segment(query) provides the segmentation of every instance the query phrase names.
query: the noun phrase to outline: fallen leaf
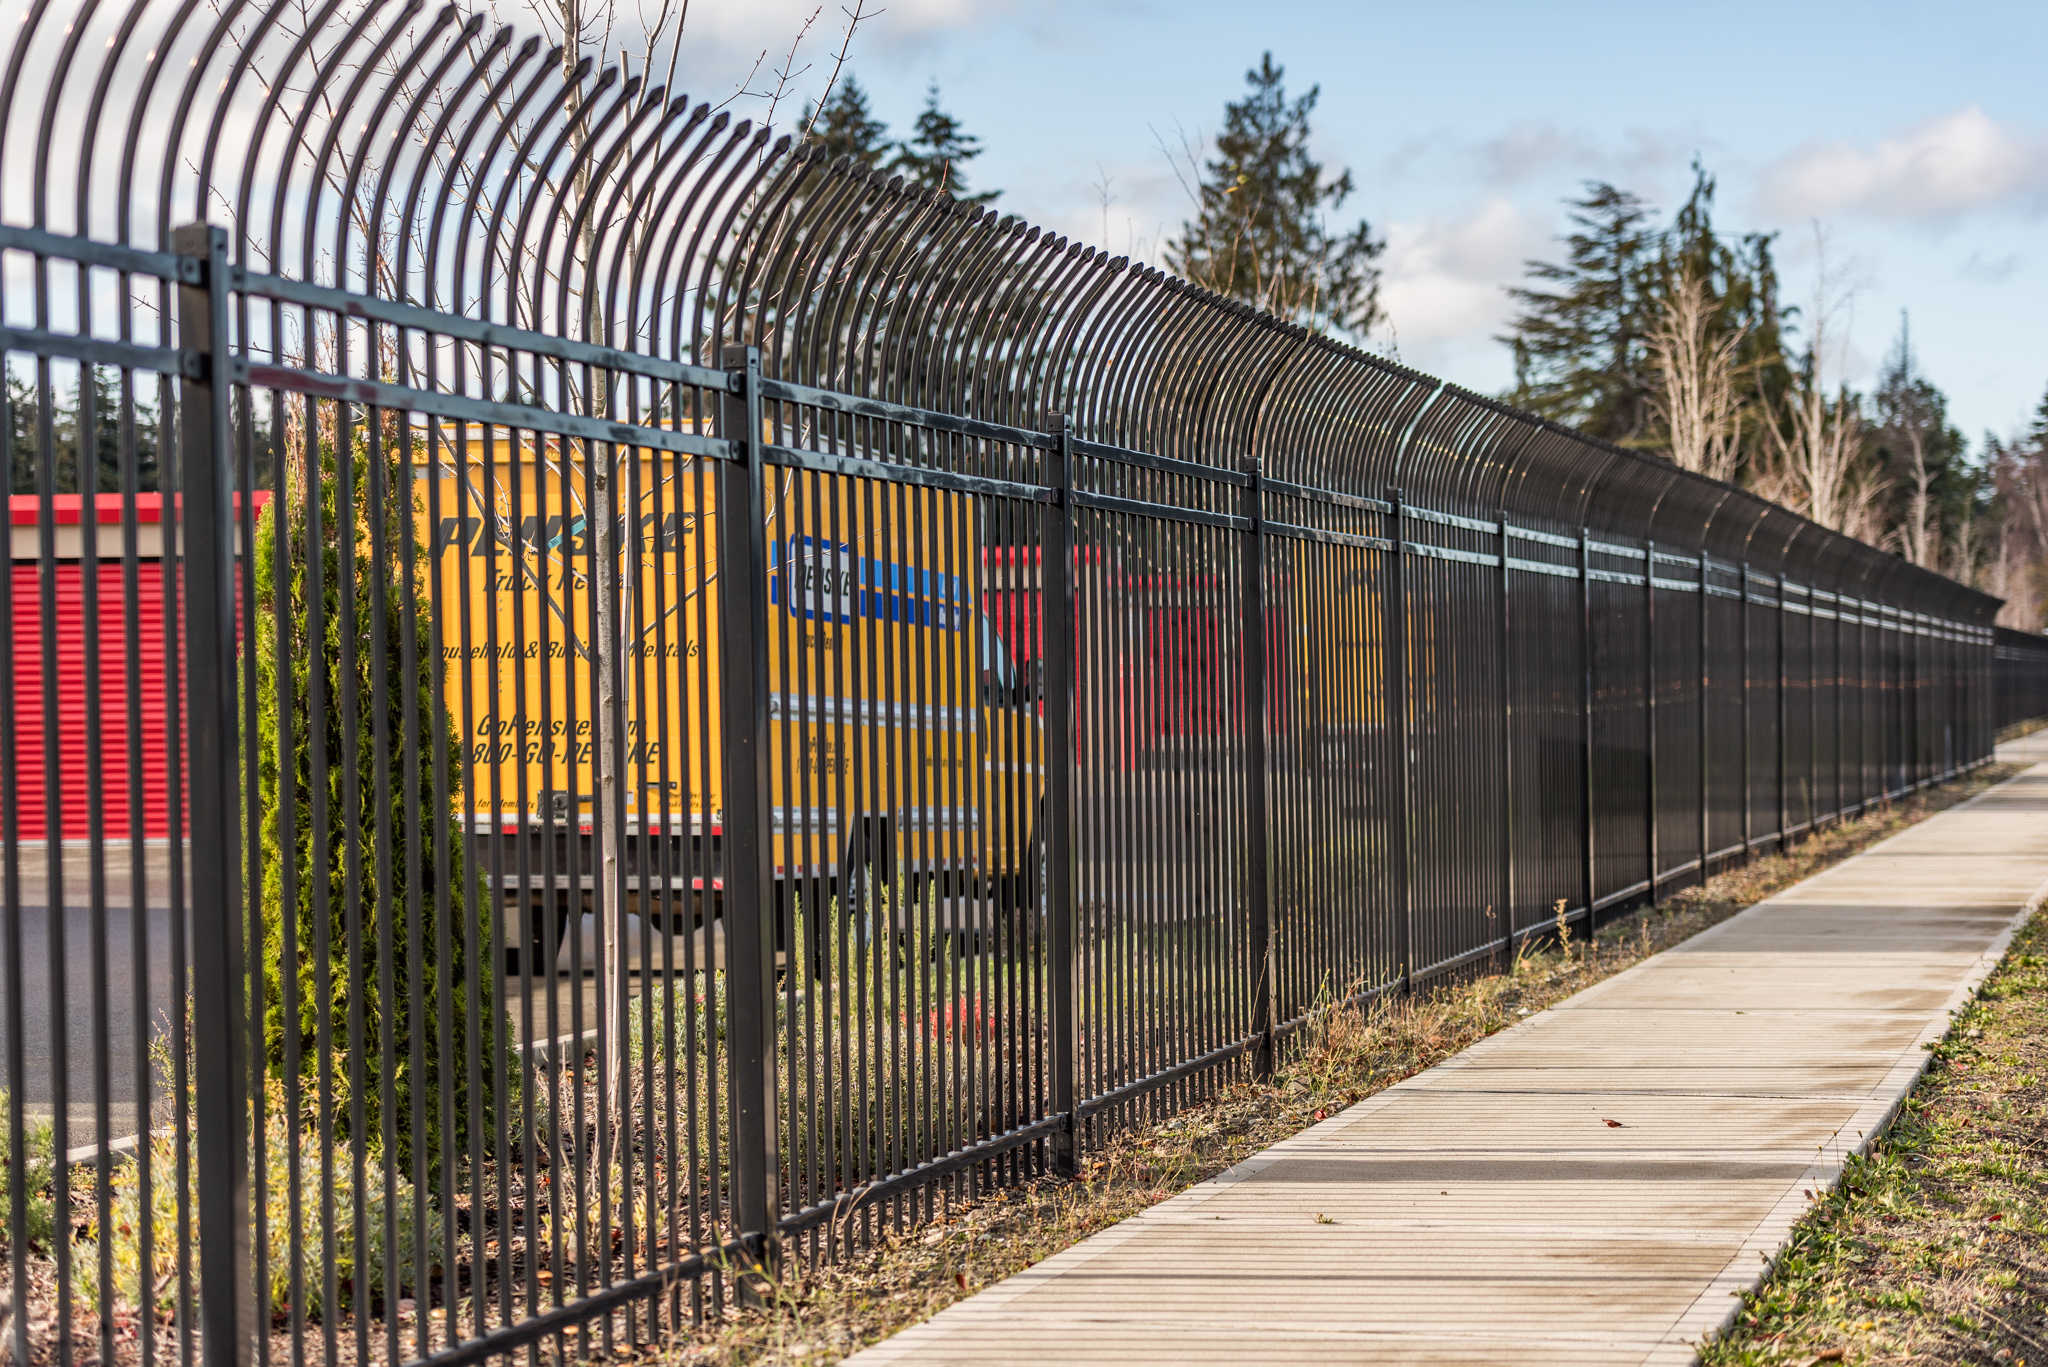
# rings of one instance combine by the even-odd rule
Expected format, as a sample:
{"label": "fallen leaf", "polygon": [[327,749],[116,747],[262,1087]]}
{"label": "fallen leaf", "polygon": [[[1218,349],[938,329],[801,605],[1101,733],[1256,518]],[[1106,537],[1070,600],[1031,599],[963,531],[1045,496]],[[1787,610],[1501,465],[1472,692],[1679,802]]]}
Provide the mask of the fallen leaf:
{"label": "fallen leaf", "polygon": [[1845,1359],[1846,1349],[1839,1347],[1835,1347],[1820,1351],[1807,1361],[1806,1367],[1814,1367],[1818,1364],[1830,1362],[1840,1362]]}
{"label": "fallen leaf", "polygon": [[1319,1108],[1314,1114],[1314,1118],[1318,1121],[1324,1121],[1327,1117],[1327,1110]]}
{"label": "fallen leaf", "polygon": [[965,1291],[969,1288],[964,1272],[956,1271],[955,1276],[956,1285],[960,1290]]}
{"label": "fallen leaf", "polygon": [[1607,1126],[1613,1128],[1624,1128],[1628,1127],[1621,1122],[1611,1119],[1603,1118],[1603,1123]]}

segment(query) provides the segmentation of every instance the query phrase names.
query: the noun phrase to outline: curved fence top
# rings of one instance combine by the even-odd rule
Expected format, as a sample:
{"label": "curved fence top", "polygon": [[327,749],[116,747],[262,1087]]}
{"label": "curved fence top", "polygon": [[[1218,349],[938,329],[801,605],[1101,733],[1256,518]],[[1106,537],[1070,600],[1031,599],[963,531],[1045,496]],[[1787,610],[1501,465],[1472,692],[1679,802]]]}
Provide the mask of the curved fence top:
{"label": "curved fence top", "polygon": [[[1041,431],[1062,413],[1086,439],[1218,467],[1259,459],[1268,478],[1376,499],[1391,490],[1446,512],[1486,517],[1501,509],[1560,535],[1591,527],[1613,542],[1682,542],[1767,571],[1797,565],[1930,613],[1988,623],[1998,600],[1846,538],[1743,491],[1581,435],[1018,220],[844,164],[622,66],[598,68],[453,6],[430,12],[420,0],[327,1],[315,7],[138,0],[127,9],[33,3],[16,34],[0,95],[0,221],[159,251],[176,223],[225,224],[238,267],[679,361],[716,366],[726,345],[757,345],[769,377]],[[400,347],[397,361],[483,394],[514,383],[474,347],[429,360]],[[246,316],[236,320],[244,350],[290,347],[289,324]],[[43,327],[95,306],[81,282],[78,300],[43,299]]]}

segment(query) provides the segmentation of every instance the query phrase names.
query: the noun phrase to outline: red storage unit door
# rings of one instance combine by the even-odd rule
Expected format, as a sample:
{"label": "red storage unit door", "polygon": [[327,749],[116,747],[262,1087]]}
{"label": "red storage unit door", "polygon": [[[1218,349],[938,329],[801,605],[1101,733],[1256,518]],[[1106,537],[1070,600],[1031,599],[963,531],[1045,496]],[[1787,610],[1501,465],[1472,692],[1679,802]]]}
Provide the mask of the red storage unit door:
{"label": "red storage unit door", "polygon": [[[44,646],[41,565],[18,560],[12,563],[13,711],[22,839],[82,840],[89,836],[93,793],[88,774],[87,715],[97,716],[101,760],[99,798],[106,838],[131,836],[131,791],[139,776],[143,835],[159,838],[168,835],[168,740],[172,732],[166,723],[164,594],[161,561],[141,561],[137,567],[138,651],[130,661],[124,624],[126,596],[121,563],[102,560],[97,565],[97,610],[91,622],[86,619],[81,563],[71,559],[54,565],[55,718],[44,715]],[[136,688],[140,717],[140,764],[130,771],[128,702],[131,678]],[[86,642],[88,629],[98,637],[96,687],[88,689]],[[46,766],[46,728],[54,719],[59,763]],[[55,789],[60,822],[53,832],[48,816]]]}

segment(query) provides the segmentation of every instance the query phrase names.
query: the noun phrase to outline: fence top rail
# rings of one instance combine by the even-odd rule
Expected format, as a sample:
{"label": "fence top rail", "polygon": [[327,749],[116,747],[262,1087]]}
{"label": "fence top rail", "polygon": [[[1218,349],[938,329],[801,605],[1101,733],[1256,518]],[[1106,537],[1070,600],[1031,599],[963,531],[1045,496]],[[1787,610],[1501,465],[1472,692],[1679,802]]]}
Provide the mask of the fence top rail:
{"label": "fence top rail", "polygon": [[230,289],[251,298],[296,305],[341,316],[504,351],[539,356],[619,374],[632,374],[714,392],[732,392],[735,388],[734,372],[704,367],[570,337],[488,321],[373,295],[250,270],[238,265],[230,267]]}

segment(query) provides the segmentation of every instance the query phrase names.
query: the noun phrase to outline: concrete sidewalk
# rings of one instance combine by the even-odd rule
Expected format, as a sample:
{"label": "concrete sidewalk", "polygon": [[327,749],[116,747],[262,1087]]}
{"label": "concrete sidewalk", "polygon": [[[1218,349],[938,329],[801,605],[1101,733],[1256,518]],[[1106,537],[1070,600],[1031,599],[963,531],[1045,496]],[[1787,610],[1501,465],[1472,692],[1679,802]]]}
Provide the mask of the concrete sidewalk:
{"label": "concrete sidewalk", "polygon": [[[1231,1363],[1688,1363],[1700,1338],[1724,1323],[1810,1200],[1890,1117],[1957,1007],[1996,963],[2024,911],[2048,884],[2048,762],[2003,786],[1925,822],[1278,1145],[1222,1175],[996,1285],[851,1360],[855,1364]],[[2048,761],[2047,735],[2001,756]]]}

